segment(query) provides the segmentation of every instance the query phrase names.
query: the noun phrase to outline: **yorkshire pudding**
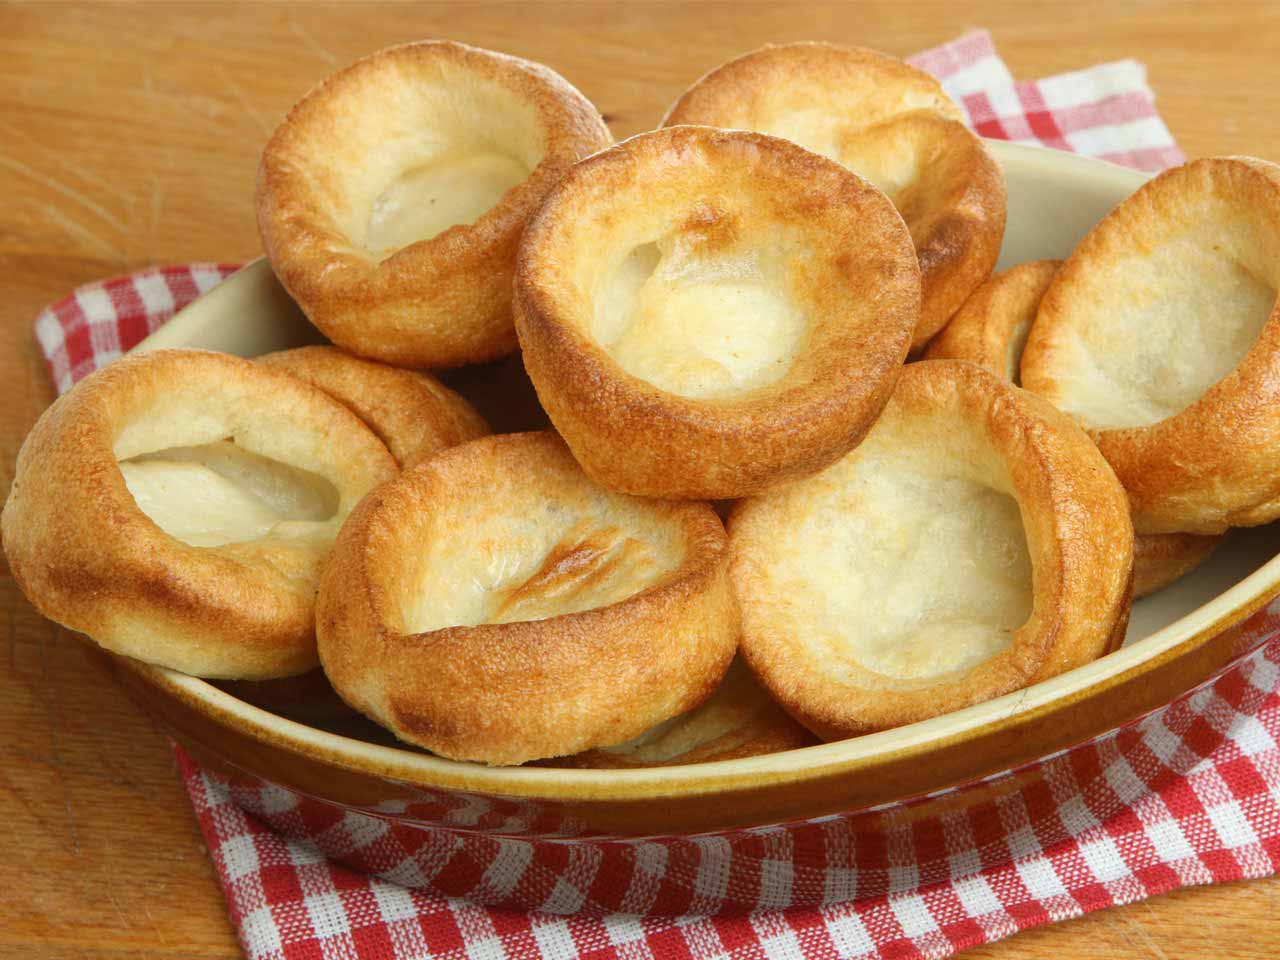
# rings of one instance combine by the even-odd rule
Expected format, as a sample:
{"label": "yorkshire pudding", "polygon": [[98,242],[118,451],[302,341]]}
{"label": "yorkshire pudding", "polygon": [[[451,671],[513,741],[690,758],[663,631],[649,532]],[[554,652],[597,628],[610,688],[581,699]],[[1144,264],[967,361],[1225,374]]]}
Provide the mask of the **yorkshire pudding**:
{"label": "yorkshire pudding", "polygon": [[754,679],[741,658],[735,658],[721,683],[712,696],[693,710],[665,722],[626,742],[540,763],[549,766],[576,768],[628,768],[700,763],[767,754],[811,745],[817,742],[813,735],[779,707]]}
{"label": "yorkshire pudding", "polygon": [[490,360],[515,348],[510,299],[515,253],[523,226],[550,188],[575,161],[613,142],[598,112],[574,87],[546,66],[453,42],[431,41],[393,47],[356,62],[317,86],[292,109],[265,147],[258,175],[258,219],[266,253],[280,281],[315,325],[339,346],[360,355],[403,366],[442,367]]}
{"label": "yorkshire pudding", "polygon": [[309,346],[269,354],[258,358],[258,362],[281,370],[313,385],[350,409],[379,437],[401,466],[409,465],[447,448],[489,433],[486,423],[467,401],[429,375],[358,358],[333,347]]}
{"label": "yorkshire pudding", "polygon": [[907,366],[885,411],[859,447],[821,474],[738,503],[730,519],[731,575],[743,616],[742,651],[754,673],[784,707],[819,736],[832,740],[916,721],[996,697],[1085,663],[1118,646],[1127,625],[1133,560],[1132,530],[1123,490],[1086,434],[1050,405],[972,363],[924,360]]}
{"label": "yorkshire pudding", "polygon": [[20,450],[12,491],[3,511],[3,545],[18,584],[42,613],[115,652],[199,676],[258,679],[301,673],[318,665],[314,635],[314,597],[319,570],[338,528],[357,501],[398,469],[386,447],[346,408],[305,383],[276,370],[228,355],[188,350],[161,351],[121,359],[82,381],[44,412]]}
{"label": "yorkshire pudding", "polygon": [[707,504],[648,501],[611,493],[590,482],[561,441],[550,432],[490,436],[446,451],[406,472],[363,502],[344,525],[322,577],[317,608],[318,642],[323,666],[335,688],[347,702],[403,739],[447,757],[498,765],[568,754],[625,741],[707,699],[723,675],[735,651],[739,624],[727,577],[727,541],[721,522]]}
{"label": "yorkshire pudding", "polygon": [[1059,271],[1043,298],[1022,359],[1022,383],[1086,426],[1128,492],[1138,533],[1219,533],[1232,526],[1252,526],[1280,518],[1280,314],[1275,303],[1280,282],[1280,167],[1248,157],[1200,159],[1159,175],[1122,202],[1087,235]]}
{"label": "yorkshire pudding", "polygon": [[1022,353],[1040,302],[1062,261],[1039,260],[1020,264],[988,279],[973,292],[942,331],[930,342],[924,354],[925,359],[959,359],[976,363],[1014,384],[1019,384],[1019,369]]}
{"label": "yorkshire pudding", "polygon": [[1149,596],[1194,570],[1210,556],[1223,539],[1222,535],[1170,534],[1136,534],[1134,544],[1134,600]]}
{"label": "yorkshire pudding", "polygon": [[913,336],[913,350],[923,347],[994,268],[1003,237],[1007,209],[1003,175],[981,140],[965,126],[963,113],[931,75],[892,57],[869,50],[817,42],[765,46],[720,66],[697,81],[670,108],[663,124],[704,124],[725,128],[748,129],[783,137],[834,160],[863,175],[887,193],[904,217],[919,257],[922,279],[922,311]]}
{"label": "yorkshire pudding", "polygon": [[[1021,264],[992,277],[975,291],[943,330],[927,347],[926,359],[959,359],[976,363],[1017,384],[1022,353],[1039,305],[1061,262],[1044,260]],[[1210,555],[1222,537],[1185,534],[1138,534],[1135,538],[1134,599],[1141,598],[1159,590],[1194,569]]]}
{"label": "yorkshire pudding", "polygon": [[815,471],[840,457],[859,441],[886,401],[903,363],[919,307],[919,272],[905,224],[884,195],[850,171],[789,142],[757,133],[673,126],[635,137],[578,164],[551,194],[524,234],[516,276],[516,321],[525,363],[545,410],[590,477],[611,489],[648,496],[706,499],[736,498]]}

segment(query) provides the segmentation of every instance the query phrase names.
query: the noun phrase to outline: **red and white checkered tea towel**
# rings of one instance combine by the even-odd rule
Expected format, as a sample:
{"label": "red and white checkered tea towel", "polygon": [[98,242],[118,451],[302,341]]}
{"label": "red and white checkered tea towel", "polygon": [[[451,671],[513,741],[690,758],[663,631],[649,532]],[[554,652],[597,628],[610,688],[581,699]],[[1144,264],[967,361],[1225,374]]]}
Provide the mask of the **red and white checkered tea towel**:
{"label": "red and white checkered tea towel", "polygon": [[[1270,875],[1280,866],[1280,606],[1279,601],[1239,626],[1239,648],[1253,650],[1217,680],[1115,733],[994,779],[988,800],[933,815],[918,802],[802,823],[689,838],[598,843],[588,848],[472,833],[408,828],[382,818],[337,809],[274,787],[230,781],[198,768],[180,748],[177,757],[246,952],[252,960],[318,958],[628,958],[935,958],[1033,926],[1186,886]],[[1124,61],[1030,83],[1015,83],[983,31],[912,58],[942,78],[980,133],[1085,153],[1145,169],[1158,169],[1183,159],[1158,115],[1140,63]],[[235,268],[203,264],[157,269],[81,288],[40,314],[35,328],[59,391],[125,350]],[[517,804],[424,796],[422,810],[397,811],[464,826],[528,827]]]}

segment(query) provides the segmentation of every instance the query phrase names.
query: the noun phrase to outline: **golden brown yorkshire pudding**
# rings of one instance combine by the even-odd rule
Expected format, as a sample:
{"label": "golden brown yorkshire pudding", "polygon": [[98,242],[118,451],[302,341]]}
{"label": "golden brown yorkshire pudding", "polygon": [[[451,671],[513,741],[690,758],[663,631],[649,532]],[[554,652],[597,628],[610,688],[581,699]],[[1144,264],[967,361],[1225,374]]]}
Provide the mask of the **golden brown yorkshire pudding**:
{"label": "golden brown yorkshire pudding", "polygon": [[1280,281],[1280,167],[1247,157],[1201,159],[1160,174],[1121,203],[1085,237],[1058,273],[1042,301],[1022,358],[1023,385],[1048,399],[1088,429],[1130,495],[1135,527],[1140,533],[1220,533],[1228,527],[1261,524],[1280,517],[1280,313],[1275,304]]}
{"label": "golden brown yorkshire pudding", "polygon": [[546,66],[453,42],[429,41],[389,48],[359,61],[322,82],[291,110],[264,149],[258,177],[258,218],[266,253],[279,279],[310,319],[335,343],[351,352],[403,366],[442,367],[490,360],[515,348],[510,301],[515,252],[524,225],[550,188],[575,161],[613,142],[598,112],[575,88]]}
{"label": "golden brown yorkshire pudding", "polygon": [[987,700],[1088,662],[1119,645],[1127,625],[1133,559],[1132,532],[1123,490],[1086,434],[1048,404],[969,362],[924,361],[907,366],[885,411],[859,447],[821,474],[738,503],[730,520],[731,575],[743,616],[742,650],[754,673],[785,708],[821,737],[835,739],[909,723]]}
{"label": "golden brown yorkshire pudding", "polygon": [[1014,384],[1019,384],[1019,367],[1024,346],[1040,302],[1061,262],[1056,260],[1039,260],[1020,264],[988,279],[973,292],[942,331],[930,342],[924,354],[925,359],[959,359],[976,363]]}
{"label": "golden brown yorkshire pudding", "polygon": [[980,139],[964,125],[962,112],[932,76],[898,59],[869,50],[815,42],[765,46],[720,66],[694,83],[669,110],[663,125],[698,124],[759,131],[791,140],[861,173],[888,194],[906,221],[919,257],[922,276],[922,312],[913,337],[913,349],[922,348],[995,266],[1003,235],[1007,206],[1002,172]]}
{"label": "golden brown yorkshire pudding", "polygon": [[810,732],[796,722],[763,690],[740,658],[735,658],[721,683],[711,697],[694,709],[671,719],[626,742],[548,761],[539,761],[540,765],[575,768],[628,768],[700,763],[766,754],[812,745],[818,742]]}
{"label": "golden brown yorkshire pudding", "polygon": [[[1039,305],[1061,261],[1043,260],[1021,264],[991,278],[974,292],[939,335],[931,341],[925,354],[927,359],[956,359],[972,361],[1016,384],[1023,350]],[[1184,534],[1140,534],[1135,537],[1134,599],[1156,592],[1192,570],[1210,555],[1222,537]]]}
{"label": "golden brown yorkshire pudding", "polygon": [[704,499],[739,497],[822,468],[856,445],[882,407],[901,368],[919,307],[919,272],[905,226],[883,193],[842,167],[784,140],[755,133],[698,127],[673,127],[637,136],[578,165],[549,196],[522,240],[516,279],[517,326],[527,368],[548,415],[590,477],[612,489],[650,496]]}
{"label": "golden brown yorkshire pudding", "polygon": [[1153,594],[1195,569],[1208,558],[1222,541],[1223,535],[1171,534],[1135,534],[1134,564],[1134,600]]}
{"label": "golden brown yorkshire pudding", "polygon": [[721,522],[707,504],[651,501],[610,493],[589,481],[562,442],[550,432],[491,436],[448,450],[406,472],[360,504],[342,530],[321,580],[317,610],[319,653],[330,682],[350,704],[406,741],[450,758],[509,765],[619,743],[695,706],[711,694],[727,668],[737,643],[738,620],[727,577],[727,542]]}
{"label": "golden brown yorkshire pudding", "polygon": [[292,376],[217,352],[161,351],[121,359],[82,381],[45,411],[23,445],[2,520],[4,547],[16,580],[41,613],[118,653],[199,676],[259,679],[301,673],[316,666],[314,598],[319,569],[343,520],[364,493],[396,473],[396,463],[381,442],[345,407]]}
{"label": "golden brown yorkshire pudding", "polygon": [[481,437],[489,432],[484,420],[466,400],[429,375],[355,357],[334,347],[309,346],[269,354],[258,358],[258,362],[283,371],[310,383],[350,409],[380,438],[401,466],[409,465],[448,447]]}

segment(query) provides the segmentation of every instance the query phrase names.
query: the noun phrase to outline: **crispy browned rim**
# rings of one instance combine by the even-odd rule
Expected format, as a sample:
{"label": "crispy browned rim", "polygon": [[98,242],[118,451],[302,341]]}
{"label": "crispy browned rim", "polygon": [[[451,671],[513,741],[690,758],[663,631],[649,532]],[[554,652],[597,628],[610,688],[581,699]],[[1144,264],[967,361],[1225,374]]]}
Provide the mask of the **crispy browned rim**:
{"label": "crispy browned rim", "polygon": [[[230,355],[199,351],[159,351],[124,358],[85,379],[42,414],[20,451],[14,484],[3,513],[4,547],[16,581],[41,612],[65,626],[85,633],[110,650],[200,676],[262,678],[300,673],[317,665],[314,637],[314,583],[299,582],[274,564],[271,549],[257,541],[214,549],[192,547],[167,535],[138,508],[123,479],[114,451],[117,436],[130,418],[161,409],[175,396],[196,391],[209,408],[226,407],[239,424],[264,422],[311,437],[328,452],[343,511],[348,510],[367,490],[396,473],[396,464],[382,443],[346,408],[293,377]],[[262,454],[271,453],[237,435],[236,440]]]}
{"label": "crispy browned rim", "polygon": [[[808,475],[835,460],[859,441],[886,402],[905,356],[918,308],[918,270],[904,222],[880,192],[844,168],[784,140],[754,133],[698,127],[671,127],[632,138],[577,165],[553,191],[526,231],[516,267],[516,320],[525,362],[543,407],[588,474],[605,487],[639,495],[696,499],[720,499],[746,495],[787,479]],[[823,279],[842,295],[860,288],[878,304],[882,323],[842,330],[838,316],[816,316],[812,322],[829,324],[828,350],[812,350],[803,358],[810,372],[803,374],[800,358],[779,382],[731,401],[702,401],[665,392],[623,370],[600,345],[583,332],[590,325],[580,314],[588,305],[567,274],[558,242],[568,223],[589,215],[606,219],[620,214],[608,202],[633,184],[660,177],[670,184],[689,155],[700,154],[713,169],[751,163],[755,189],[790,201],[777,204],[779,217],[792,208],[829,225],[830,274]],[[872,248],[880,259],[862,275],[850,276],[849,250],[865,257]]]}
{"label": "crispy browned rim", "polygon": [[272,353],[256,358],[258,362],[286,372],[311,384],[348,407],[379,437],[402,466],[407,466],[444,449],[489,433],[487,424],[468,402],[428,374],[396,368],[378,362],[360,359],[334,347],[310,346]]}
{"label": "crispy browned rim", "polygon": [[[1217,535],[1232,526],[1253,526],[1280,517],[1280,308],[1274,308],[1253,345],[1235,369],[1179,414],[1145,427],[1090,431],[1130,496],[1135,528],[1141,533],[1188,532]],[[1234,191],[1249,198],[1259,217],[1280,218],[1280,167],[1251,157],[1219,157],[1198,160],[1164,172],[1142,186],[1091,230],[1060,269],[1043,300],[1024,355],[1021,372],[1027,389],[1053,396],[1053,327],[1077,276],[1090,269],[1090,262],[1108,260],[1112,246],[1124,243],[1136,221],[1169,216],[1186,191]]]}
{"label": "crispy browned rim", "polygon": [[989,440],[996,455],[1006,464],[1023,521],[1033,568],[1034,601],[1030,618],[1014,635],[1009,648],[972,668],[911,687],[864,688],[840,683],[795,652],[804,639],[785,636],[769,621],[767,608],[754,602],[765,594],[763,576],[780,513],[803,484],[739,502],[730,520],[733,584],[743,612],[743,654],[766,687],[801,722],[828,740],[916,722],[999,696],[1082,665],[1119,646],[1127,626],[1132,586],[1132,532],[1123,490],[1083,430],[1049,404],[969,362],[920,361],[907,366],[879,425],[888,430],[897,416],[926,417],[939,408],[956,404]]}
{"label": "crispy browned rim", "polygon": [[[511,323],[510,290],[516,249],[523,226],[548,191],[577,160],[613,142],[598,112],[575,87],[544,65],[448,41],[428,41],[389,48],[364,58],[325,80],[294,107],[266,144],[258,174],[257,211],[264,247],[278,278],[312,321],[334,342],[354,353],[403,366],[442,367],[487,361],[515,349],[516,339]],[[331,220],[314,183],[326,179],[299,158],[298,141],[309,126],[327,122],[327,105],[334,100],[362,101],[364,90],[387,64],[428,66],[442,59],[507,87],[512,97],[532,102],[544,132],[546,152],[536,169],[473,224],[456,225],[433,238],[409,245],[380,263],[355,248]],[[381,109],[375,102],[360,109]]]}
{"label": "crispy browned rim", "polygon": [[[1021,348],[1029,332],[1040,302],[1062,261],[1042,260],[1021,264],[993,277],[977,289],[938,337],[931,341],[925,355],[926,359],[958,359],[973,362],[1006,379],[1015,380],[1021,358]],[[1156,592],[1193,570],[1209,556],[1220,541],[1222,536],[1200,536],[1189,534],[1137,534],[1135,538],[1134,600]]]}
{"label": "crispy browned rim", "polygon": [[589,483],[562,442],[550,432],[491,436],[451,449],[407,471],[363,501],[343,527],[322,577],[316,613],[321,660],[332,684],[349,703],[405,740],[452,758],[508,765],[627,740],[708,697],[728,666],[737,642],[737,614],[727,581],[727,542],[722,524],[706,504],[651,502],[655,522],[675,525],[683,532],[685,553],[679,566],[659,583],[612,605],[540,620],[451,627],[413,635],[400,634],[390,624],[400,600],[378,570],[394,562],[396,538],[413,537],[412,524],[435,503],[466,497],[500,511],[502,503],[489,503],[492,477],[500,473],[542,483]]}
{"label": "crispy browned rim", "polygon": [[[909,64],[874,50],[815,42],[767,45],[710,70],[679,97],[664,116],[663,125],[700,124],[737,127],[742,124],[725,119],[736,105],[782,86],[852,87],[847,78],[871,76],[885,99],[870,124],[893,122],[894,114],[886,105],[895,96],[908,91],[929,100],[896,115],[930,113],[936,120],[936,134],[948,153],[967,155],[967,176],[949,184],[936,202],[942,212],[921,236],[912,229],[922,273],[922,311],[913,337],[912,350],[919,350],[938,332],[976,287],[989,275],[997,260],[1005,226],[1006,202],[1003,173],[980,139],[964,125],[964,115],[933,76]],[[850,104],[851,114],[866,110],[865,103]]]}

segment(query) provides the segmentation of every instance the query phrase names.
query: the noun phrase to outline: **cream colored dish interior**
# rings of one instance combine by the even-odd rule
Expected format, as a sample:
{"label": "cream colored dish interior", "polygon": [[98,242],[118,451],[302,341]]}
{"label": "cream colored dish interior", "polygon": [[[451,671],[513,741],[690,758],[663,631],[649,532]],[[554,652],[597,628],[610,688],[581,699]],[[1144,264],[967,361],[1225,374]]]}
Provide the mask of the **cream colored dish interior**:
{"label": "cream colored dish interior", "polygon": [[1105,258],[1093,257],[1075,279],[1066,313],[1071,316],[1070,331],[1054,354],[1054,373],[1059,392],[1054,403],[1085,425],[1101,430],[1148,426],[1182,412],[1237,366],[1257,337],[1276,303],[1277,291],[1265,278],[1276,276],[1276,265],[1267,261],[1266,246],[1228,199],[1203,196],[1170,232],[1163,217],[1160,235],[1129,238],[1127,248],[1111,249]]}
{"label": "cream colored dish interior", "polygon": [[765,387],[783,377],[790,368],[807,325],[807,316],[792,292],[793,281],[784,261],[748,243],[728,243],[714,228],[731,229],[731,216],[706,210],[654,240],[626,249],[615,269],[605,275],[596,295],[591,335],[629,373],[670,393],[698,399],[723,399]]}
{"label": "cream colored dish interior", "polygon": [[928,425],[901,418],[872,431],[858,449],[819,476],[801,483],[795,502],[802,512],[777,533],[776,559],[770,563],[768,596],[785,598],[783,615],[807,621],[803,631],[824,638],[830,670],[845,683],[866,684],[865,671],[899,681],[920,681],[972,667],[1007,648],[1032,611],[1032,567],[1021,516],[1004,466],[958,415],[936,412]]}
{"label": "cream colored dish interior", "polygon": [[650,506],[582,483],[552,491],[543,484],[505,486],[483,510],[469,511],[470,503],[434,504],[427,528],[414,533],[417,555],[407,573],[409,588],[397,592],[403,599],[396,630],[409,634],[457,626],[537,620],[607,606],[657,585],[681,564],[684,545],[678,529],[652,520]]}

